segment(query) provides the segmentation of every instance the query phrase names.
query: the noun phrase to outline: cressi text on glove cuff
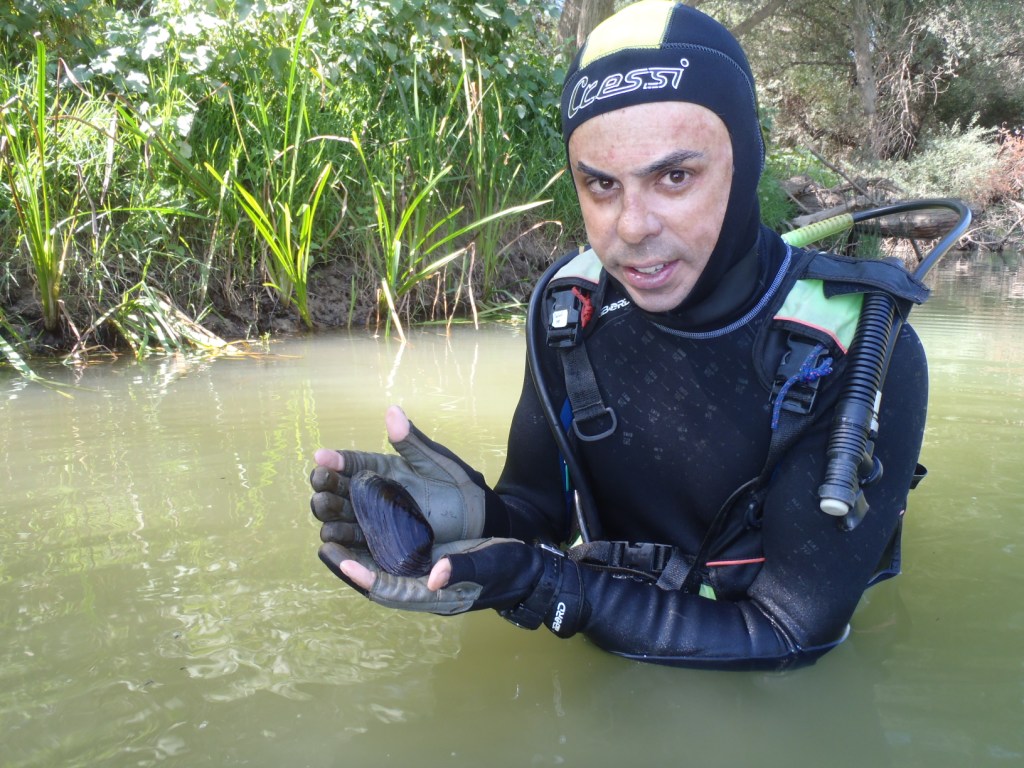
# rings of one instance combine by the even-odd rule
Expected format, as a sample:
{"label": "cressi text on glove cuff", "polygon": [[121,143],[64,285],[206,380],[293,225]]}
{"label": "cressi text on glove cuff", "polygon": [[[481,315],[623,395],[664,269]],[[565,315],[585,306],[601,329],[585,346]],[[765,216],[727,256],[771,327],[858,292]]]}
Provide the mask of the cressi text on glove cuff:
{"label": "cressi text on glove cuff", "polygon": [[534,630],[543,624],[559,637],[568,638],[575,634],[585,621],[589,612],[583,593],[583,583],[578,564],[568,559],[561,551],[545,545],[540,545],[535,549],[542,561],[543,572],[534,590],[521,602],[511,608],[500,611],[500,615],[518,626]]}

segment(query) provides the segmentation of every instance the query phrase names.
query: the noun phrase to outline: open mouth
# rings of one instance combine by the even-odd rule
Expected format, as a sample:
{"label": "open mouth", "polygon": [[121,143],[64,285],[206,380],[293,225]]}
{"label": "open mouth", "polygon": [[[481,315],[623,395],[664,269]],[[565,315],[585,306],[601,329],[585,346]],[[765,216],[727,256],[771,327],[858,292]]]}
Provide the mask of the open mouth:
{"label": "open mouth", "polygon": [[643,268],[634,268],[635,271],[646,275],[652,275],[656,274],[664,269],[666,265],[663,263]]}

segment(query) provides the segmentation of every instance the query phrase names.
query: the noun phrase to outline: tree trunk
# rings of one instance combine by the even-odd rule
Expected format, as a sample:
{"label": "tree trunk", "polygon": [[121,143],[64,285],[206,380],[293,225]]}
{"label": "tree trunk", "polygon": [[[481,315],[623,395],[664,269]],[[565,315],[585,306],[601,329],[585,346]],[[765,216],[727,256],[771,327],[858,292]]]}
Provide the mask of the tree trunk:
{"label": "tree trunk", "polygon": [[581,46],[589,33],[602,21],[614,13],[615,0],[565,0],[559,22],[558,32],[566,47],[574,42],[577,49]]}
{"label": "tree trunk", "polygon": [[853,47],[857,86],[868,132],[868,140],[865,145],[871,160],[880,160],[883,148],[877,111],[878,103],[878,92],[872,52],[872,30],[873,26],[868,0],[854,0],[853,15]]}
{"label": "tree trunk", "polygon": [[[581,7],[583,0],[564,0],[561,14],[558,26],[558,31],[559,37],[565,47],[568,48],[575,43],[577,30],[579,22]],[[568,51],[570,57],[574,51]]]}
{"label": "tree trunk", "polygon": [[909,238],[928,240],[943,237],[960,221],[956,213],[946,210],[931,210],[886,216],[873,221],[869,220],[857,227],[866,232],[876,234],[882,237]]}

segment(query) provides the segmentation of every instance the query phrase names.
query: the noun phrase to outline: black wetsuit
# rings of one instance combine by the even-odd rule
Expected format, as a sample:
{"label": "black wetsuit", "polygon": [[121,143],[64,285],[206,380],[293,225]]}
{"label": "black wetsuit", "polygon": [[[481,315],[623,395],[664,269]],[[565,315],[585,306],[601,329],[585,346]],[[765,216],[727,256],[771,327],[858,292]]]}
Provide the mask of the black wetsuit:
{"label": "black wetsuit", "polygon": [[[709,565],[705,574],[718,599],[672,590],[584,566],[584,591],[592,612],[581,631],[600,647],[625,656],[691,666],[777,667],[812,660],[844,639],[853,610],[897,535],[923,438],[927,397],[927,368],[923,349],[913,329],[903,324],[883,392],[876,455],[884,466],[883,476],[864,490],[871,509],[862,523],[851,532],[842,532],[834,519],[819,510],[817,491],[825,472],[827,434],[844,367],[821,380],[816,420],[778,465],[770,481],[760,518],[743,521],[739,538],[711,555],[711,563],[757,560],[745,565]],[[691,555],[698,550],[710,521],[730,494],[762,470],[770,440],[771,404],[754,368],[754,340],[770,313],[758,308],[792,254],[777,235],[762,230],[752,287],[720,317],[704,317],[696,334],[686,318],[646,314],[631,303],[622,287],[609,279],[602,303],[587,328],[586,345],[603,399],[616,413],[619,425],[609,438],[579,445],[578,453],[589,475],[605,539],[670,544]],[[496,489],[506,504],[507,520],[490,513],[486,534],[565,543],[571,531],[558,452],[531,381],[527,377],[511,428],[506,464]],[[545,348],[541,354],[553,404],[561,405],[567,396],[557,352]]]}

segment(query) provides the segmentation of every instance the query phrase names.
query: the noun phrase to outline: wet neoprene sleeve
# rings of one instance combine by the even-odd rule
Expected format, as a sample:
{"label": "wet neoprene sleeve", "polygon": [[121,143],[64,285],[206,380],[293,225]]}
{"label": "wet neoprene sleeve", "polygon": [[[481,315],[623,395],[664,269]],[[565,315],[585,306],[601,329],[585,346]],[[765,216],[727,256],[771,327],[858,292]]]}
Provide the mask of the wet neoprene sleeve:
{"label": "wet neoprene sleeve", "polygon": [[[671,664],[725,668],[778,668],[812,661],[845,638],[851,616],[899,530],[923,436],[927,397],[927,367],[923,348],[911,327],[903,325],[883,393],[876,455],[885,467],[881,477],[864,490],[870,509],[862,524],[847,533],[818,508],[817,489],[825,474],[828,427],[843,368],[820,389],[821,416],[778,465],[769,483],[761,517],[748,526],[734,552],[727,545],[706,570],[704,580],[715,588],[716,599],[672,590],[577,563],[564,564],[580,574],[566,583],[581,585],[579,627],[561,626],[559,635],[578,631],[602,648],[627,657]],[[696,552],[714,512],[734,489],[761,470],[770,435],[768,396],[749,368],[759,317],[743,327],[712,338],[684,338],[654,326],[644,314],[627,309],[609,316],[587,342],[603,396],[616,408],[620,426],[612,438],[581,447],[608,539],[668,543],[688,553]],[[513,421],[505,470],[495,488],[509,510],[509,535],[525,540],[565,540],[570,530],[556,450],[531,383],[527,381]],[[565,393],[555,357],[550,355],[549,379],[559,384],[551,394],[560,405]],[[755,565],[730,565],[738,559],[762,559]],[[544,622],[550,626],[554,612],[548,609]]]}

